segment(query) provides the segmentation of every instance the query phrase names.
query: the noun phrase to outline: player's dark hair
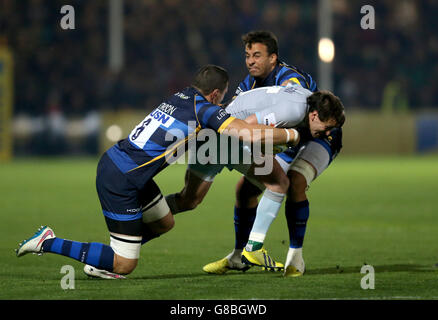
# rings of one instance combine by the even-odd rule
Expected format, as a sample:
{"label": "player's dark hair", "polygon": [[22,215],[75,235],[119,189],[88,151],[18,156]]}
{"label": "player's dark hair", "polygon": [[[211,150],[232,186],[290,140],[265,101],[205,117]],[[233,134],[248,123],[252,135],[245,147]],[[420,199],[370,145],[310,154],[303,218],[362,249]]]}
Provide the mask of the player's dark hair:
{"label": "player's dark hair", "polygon": [[229,77],[227,71],[223,68],[219,66],[209,64],[204,66],[200,68],[196,74],[194,79],[192,85],[201,91],[205,95],[210,94],[213,90],[218,89],[222,92],[226,89],[229,81]]}
{"label": "player's dark hair", "polygon": [[340,99],[332,93],[326,90],[322,90],[314,93],[310,95],[307,99],[307,103],[309,107],[309,112],[316,111],[318,112],[318,116],[321,121],[325,122],[331,119],[335,119],[336,123],[336,127],[342,127],[345,121],[345,116],[344,107]]}
{"label": "player's dark hair", "polygon": [[272,32],[266,31],[252,31],[242,36],[242,40],[245,47],[248,46],[250,49],[253,43],[260,43],[266,45],[269,56],[270,55],[274,53],[278,56],[278,42],[277,38]]}

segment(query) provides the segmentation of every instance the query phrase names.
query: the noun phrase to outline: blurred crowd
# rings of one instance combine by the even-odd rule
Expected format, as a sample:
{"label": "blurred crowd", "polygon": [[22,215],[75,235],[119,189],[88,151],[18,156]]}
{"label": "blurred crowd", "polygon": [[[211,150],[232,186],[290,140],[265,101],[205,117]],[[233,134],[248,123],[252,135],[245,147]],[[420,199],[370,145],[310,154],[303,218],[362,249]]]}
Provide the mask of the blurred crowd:
{"label": "blurred crowd", "polygon": [[[241,35],[251,30],[265,29],[274,32],[279,39],[280,59],[309,73],[317,80],[317,1],[245,0],[124,0],[124,66],[120,72],[111,72],[108,66],[108,25],[109,1],[99,0],[94,1],[78,0],[63,1],[25,0],[0,0],[0,46],[6,45],[12,50],[15,62],[14,80],[15,84],[14,114],[34,116],[48,115],[70,117],[80,117],[103,110],[139,109],[150,110],[164,97],[189,84],[196,69],[207,63],[219,64],[229,71],[231,79],[228,99],[233,94],[236,87],[246,74]],[[393,100],[411,109],[438,106],[438,82],[431,77],[438,72],[438,27],[437,23],[438,1],[404,0],[397,1],[385,0],[379,1],[333,0],[333,29],[336,52],[334,63],[334,90],[348,108],[361,108],[376,109]],[[366,4],[373,5],[376,17],[375,30],[361,30],[360,23],[362,16],[359,9]],[[75,30],[64,30],[60,27],[61,7],[67,3],[75,8]]]}
{"label": "blurred crowd", "polygon": [[[379,108],[389,100],[394,94],[394,103],[415,110],[422,108],[438,108],[438,83],[433,77],[438,71],[438,20],[438,0],[405,0],[393,1],[389,0],[369,1],[361,1],[333,0],[333,7],[334,39],[336,47],[335,70],[335,92],[341,96],[348,106],[368,108]],[[365,15],[360,13],[360,8],[366,4],[373,5],[375,13],[375,30],[361,30],[360,25],[360,19]]]}
{"label": "blurred crowd", "polygon": [[[279,38],[281,59],[302,69],[317,78],[317,1],[228,0],[163,0],[142,0],[124,1],[124,68],[119,73],[110,72],[108,68],[108,1],[54,1],[32,0],[24,1],[0,0],[0,43],[6,44],[12,49],[15,60],[15,113],[43,114],[58,109],[67,115],[79,115],[92,110],[131,108],[149,109],[163,97],[189,83],[196,69],[207,62],[225,66],[231,76],[230,94],[245,74],[244,53],[240,38],[242,34],[254,29],[272,30]],[[438,71],[438,40],[436,16],[438,9],[438,1],[365,1],[374,6],[376,17],[375,30],[361,30],[360,25],[362,1],[333,0],[333,19],[336,56],[334,63],[335,79],[335,91],[345,102],[346,106],[372,108],[381,107],[385,86],[394,82],[406,97],[411,108],[438,105],[438,95],[433,95],[438,88],[438,82],[431,79]],[[70,3],[75,9],[75,30],[60,29],[61,6]]]}

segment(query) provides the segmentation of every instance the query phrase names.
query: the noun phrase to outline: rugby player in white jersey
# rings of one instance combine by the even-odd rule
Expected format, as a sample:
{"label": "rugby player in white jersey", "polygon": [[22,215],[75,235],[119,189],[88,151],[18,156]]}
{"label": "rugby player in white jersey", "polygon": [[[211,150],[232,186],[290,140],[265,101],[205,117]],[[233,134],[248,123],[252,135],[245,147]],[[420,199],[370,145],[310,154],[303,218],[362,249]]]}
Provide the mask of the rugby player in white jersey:
{"label": "rugby player in white jersey", "polygon": [[[300,145],[304,145],[308,140],[323,138],[327,136],[333,128],[342,126],[345,120],[343,105],[339,99],[328,91],[321,91],[313,93],[297,84],[289,85],[285,87],[280,86],[264,87],[241,93],[226,107],[226,111],[236,118],[243,119],[250,123],[256,123],[286,128],[297,128],[300,132]],[[263,198],[257,208],[257,215],[249,239],[260,247],[258,248],[252,243],[254,250],[248,247],[242,263],[242,250],[235,250],[222,260],[204,267],[204,271],[211,273],[223,273],[231,269],[244,270],[248,268],[247,264],[276,269],[284,266],[270,257],[262,247],[265,235],[276,216],[286,193],[272,190],[266,182],[260,183],[261,176],[247,175],[247,166],[227,164],[214,164],[202,165],[198,164],[190,164],[186,174],[186,185],[180,193],[170,195],[165,198],[174,213],[192,209],[203,200],[215,177],[225,166],[231,169],[235,169],[242,173],[256,186],[262,191],[266,187]],[[275,172],[272,176],[284,186],[280,191],[289,189],[289,181],[285,173],[289,170],[289,164],[277,157],[274,161],[274,167],[280,165],[283,170]],[[218,269],[217,263],[222,264]]]}
{"label": "rugby player in white jersey", "polygon": [[[310,213],[310,205],[307,193],[311,182],[321,175],[330,165],[340,152],[342,148],[342,128],[334,128],[326,138],[314,138],[307,142],[303,149],[289,148],[275,156],[284,167],[289,166],[287,173],[289,181],[289,186],[285,203],[285,213],[289,234],[289,248],[285,276],[299,276],[304,274],[303,245],[307,224]],[[249,32],[241,37],[245,52],[245,64],[248,70],[248,74],[236,89],[235,95],[257,88],[278,85],[285,86],[289,83],[296,83],[309,90],[315,92],[319,90],[311,75],[296,67],[287,63],[280,59],[277,38],[272,32],[262,30]],[[236,199],[234,207],[234,224],[235,242],[233,254],[231,259],[240,260],[240,254],[248,243],[249,236],[256,217],[260,189],[253,184],[250,180],[243,176],[236,185]],[[222,273],[227,271],[227,261],[230,255],[227,257],[207,265],[204,269],[212,273]],[[260,255],[266,256],[264,250]],[[250,249],[255,250],[254,245]],[[269,256],[266,261],[270,261]]]}

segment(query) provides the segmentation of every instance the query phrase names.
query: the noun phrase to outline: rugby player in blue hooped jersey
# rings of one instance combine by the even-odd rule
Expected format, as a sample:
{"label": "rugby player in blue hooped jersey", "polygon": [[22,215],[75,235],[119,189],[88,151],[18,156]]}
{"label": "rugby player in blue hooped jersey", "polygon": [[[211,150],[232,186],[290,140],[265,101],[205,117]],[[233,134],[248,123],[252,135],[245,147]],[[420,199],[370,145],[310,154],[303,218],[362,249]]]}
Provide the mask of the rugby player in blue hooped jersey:
{"label": "rugby player in blue hooped jersey", "polygon": [[[109,279],[122,278],[136,268],[140,252],[141,245],[169,231],[174,225],[174,218],[153,177],[169,165],[169,156],[174,155],[179,147],[186,145],[189,139],[193,139],[201,129],[210,129],[220,134],[224,133],[251,142],[281,144],[290,143],[295,146],[299,141],[299,134],[295,129],[274,128],[257,124],[253,125],[229,115],[219,105],[227,91],[229,79],[227,73],[222,67],[207,65],[199,70],[191,86],[171,96],[162,103],[134,128],[128,137],[120,141],[104,153],[99,162],[97,169],[96,186],[103,213],[110,235],[110,245],[99,243],[86,243],[58,238],[50,227],[42,227],[31,237],[21,243],[16,251],[18,257],[31,253],[39,254],[46,253],[55,253],[75,259],[85,264],[84,271],[87,275]],[[249,134],[241,136],[242,129]]]}
{"label": "rugby player in blue hooped jersey", "polygon": [[[306,191],[311,182],[323,172],[340,151],[341,147],[342,132],[340,126],[336,127],[323,137],[313,137],[298,148],[292,148],[283,153],[277,154],[275,158],[289,178],[289,186],[286,203],[286,217],[289,231],[290,245],[285,264],[285,276],[299,276],[304,274],[305,267],[302,255],[302,248],[306,225],[309,215],[309,203],[306,195]],[[236,188],[236,201],[234,210],[235,238],[235,249],[224,258],[204,266],[203,270],[209,273],[222,274],[230,270],[247,270],[248,264],[261,266],[269,268],[282,265],[271,258],[263,247],[263,242],[270,225],[275,216],[268,216],[268,212],[276,212],[276,210],[258,210],[258,196],[262,193],[261,189],[244,176],[239,181]],[[295,67],[287,65],[278,59],[278,46],[276,36],[266,31],[254,31],[244,35],[242,39],[245,46],[246,64],[249,74],[239,85],[236,91],[236,96],[252,89],[270,86],[285,86],[291,83],[297,84],[313,92],[318,90],[316,84],[311,76]],[[211,176],[201,174],[189,166],[186,174],[188,183],[180,193],[167,196],[169,205],[173,208],[172,212],[180,212],[192,209],[200,202],[207,192],[212,180]],[[265,193],[260,202],[267,203]],[[205,179],[204,183],[198,180]]]}

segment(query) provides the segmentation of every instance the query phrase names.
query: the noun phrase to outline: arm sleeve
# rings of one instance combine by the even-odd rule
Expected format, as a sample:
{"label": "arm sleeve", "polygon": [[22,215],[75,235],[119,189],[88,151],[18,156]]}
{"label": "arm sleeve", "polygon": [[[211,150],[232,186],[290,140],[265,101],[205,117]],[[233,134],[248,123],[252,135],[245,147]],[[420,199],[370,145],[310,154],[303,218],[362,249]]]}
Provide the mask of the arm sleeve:
{"label": "arm sleeve", "polygon": [[206,103],[199,107],[197,114],[198,119],[202,128],[209,128],[214,130],[220,133],[234,118],[229,114],[222,108],[216,105],[208,103]]}

